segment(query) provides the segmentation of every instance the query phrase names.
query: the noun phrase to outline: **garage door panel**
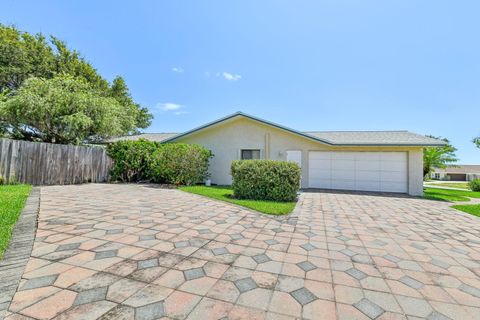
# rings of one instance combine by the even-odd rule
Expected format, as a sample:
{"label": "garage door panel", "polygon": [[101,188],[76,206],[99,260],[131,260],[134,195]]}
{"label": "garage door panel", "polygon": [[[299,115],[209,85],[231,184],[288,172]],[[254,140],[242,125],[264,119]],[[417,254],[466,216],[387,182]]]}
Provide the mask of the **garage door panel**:
{"label": "garage door panel", "polygon": [[388,192],[397,192],[406,193],[407,191],[407,189],[406,184],[402,183],[394,182],[381,182],[381,191]]}
{"label": "garage door panel", "polygon": [[353,160],[332,160],[332,165],[331,163],[332,170],[354,170],[355,166],[355,161]]}
{"label": "garage door panel", "polygon": [[318,159],[313,161],[310,159],[309,163],[309,167],[312,169],[326,169],[330,170],[331,166],[331,160]]}
{"label": "garage door panel", "polygon": [[322,179],[331,179],[332,173],[332,171],[331,170],[315,169],[310,169],[310,176],[315,178]]}
{"label": "garage door panel", "polygon": [[355,160],[358,161],[378,161],[382,158],[381,157],[378,152],[357,152],[356,155]]}
{"label": "garage door panel", "polygon": [[401,192],[403,193],[408,191],[408,169],[407,162],[408,160],[406,152],[327,152],[309,152],[309,187],[319,188],[353,190],[395,192]]}
{"label": "garage door panel", "polygon": [[334,179],[350,180],[354,180],[355,178],[355,171],[353,170],[332,170],[331,173],[331,178]]}
{"label": "garage door panel", "polygon": [[379,152],[380,156],[380,159],[383,161],[393,161],[406,162],[407,157],[405,152]]}
{"label": "garage door panel", "polygon": [[355,174],[355,179],[358,180],[363,181],[361,180],[368,181],[377,181],[379,182],[381,178],[381,172],[379,171],[356,171]]}
{"label": "garage door panel", "polygon": [[392,182],[396,182],[403,183],[407,181],[407,179],[405,173],[401,172],[390,172],[383,171],[380,175],[380,181]]}
{"label": "garage door panel", "polygon": [[356,190],[355,181],[353,180],[343,180],[337,179],[339,180],[333,180],[331,181],[331,185],[333,189],[355,190]]}
{"label": "garage door panel", "polygon": [[316,188],[332,189],[331,180],[329,179],[325,179],[313,178],[310,182],[311,187]]}
{"label": "garage door panel", "polygon": [[380,182],[378,181],[368,181],[362,180],[364,181],[358,181],[357,179],[356,184],[356,186],[357,190],[370,191],[376,191],[380,190]]}
{"label": "garage door panel", "polygon": [[340,160],[355,160],[355,152],[331,152],[332,154],[332,159],[337,161]]}
{"label": "garage door panel", "polygon": [[389,162],[381,162],[380,169],[383,171],[392,171],[405,172],[407,171],[407,167],[405,162],[393,161]]}
{"label": "garage door panel", "polygon": [[376,171],[380,171],[381,167],[381,165],[380,161],[376,160],[368,161],[365,160],[355,161],[355,168],[358,172],[358,170]]}

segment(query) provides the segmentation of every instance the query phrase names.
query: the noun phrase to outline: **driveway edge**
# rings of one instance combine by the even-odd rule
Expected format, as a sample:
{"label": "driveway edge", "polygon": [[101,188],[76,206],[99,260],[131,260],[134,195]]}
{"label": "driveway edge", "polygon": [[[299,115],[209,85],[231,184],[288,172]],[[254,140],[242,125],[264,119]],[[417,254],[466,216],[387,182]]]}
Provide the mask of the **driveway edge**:
{"label": "driveway edge", "polygon": [[0,279],[2,279],[0,286],[0,319],[4,318],[9,306],[18,286],[26,265],[30,257],[34,241],[40,202],[40,187],[33,187],[31,192],[26,201],[26,203],[13,230],[11,239],[2,261],[0,261]]}

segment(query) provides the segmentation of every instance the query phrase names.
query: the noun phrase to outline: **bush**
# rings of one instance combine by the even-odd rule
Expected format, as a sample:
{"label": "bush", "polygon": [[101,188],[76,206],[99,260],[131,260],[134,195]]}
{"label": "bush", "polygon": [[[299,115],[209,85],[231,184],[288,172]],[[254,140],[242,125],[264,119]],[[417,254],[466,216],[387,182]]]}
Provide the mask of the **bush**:
{"label": "bush", "polygon": [[480,192],[480,179],[475,179],[469,182],[469,186],[472,191]]}
{"label": "bush", "polygon": [[233,180],[232,186],[235,198],[242,199],[266,200],[279,201],[295,201],[300,182],[301,168],[295,163],[291,162],[267,160],[237,160],[232,162],[231,169]]}
{"label": "bush", "polygon": [[202,182],[208,177],[208,170],[209,160],[212,156],[211,151],[199,145],[179,143],[168,143],[162,145],[154,152],[150,166],[150,171],[155,182],[159,182],[172,183],[178,185],[191,185]]}
{"label": "bush", "polygon": [[110,177],[112,181],[130,182],[149,181],[153,177],[150,171],[150,165],[153,153],[160,147],[159,143],[142,139],[135,141],[119,141],[108,145],[107,150],[110,157],[114,160],[114,164],[110,172]]}
{"label": "bush", "polygon": [[113,158],[114,164],[110,172],[110,177],[112,181],[133,182],[150,181],[160,183],[167,183],[191,185],[197,183],[202,182],[208,177],[208,164],[209,160],[212,155],[210,151],[200,146],[180,143],[161,144],[156,142],[141,139],[136,141],[119,141],[108,145],[107,149],[109,156]]}

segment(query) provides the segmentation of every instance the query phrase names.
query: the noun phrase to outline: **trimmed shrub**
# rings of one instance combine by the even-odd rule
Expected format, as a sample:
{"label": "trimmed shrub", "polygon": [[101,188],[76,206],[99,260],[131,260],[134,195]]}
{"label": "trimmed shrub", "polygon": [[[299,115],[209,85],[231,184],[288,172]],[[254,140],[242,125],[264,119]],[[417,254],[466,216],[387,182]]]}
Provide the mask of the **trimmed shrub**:
{"label": "trimmed shrub", "polygon": [[475,179],[469,182],[469,186],[472,191],[480,192],[480,179]]}
{"label": "trimmed shrub", "polygon": [[120,141],[107,145],[107,151],[110,157],[114,160],[114,164],[110,172],[110,177],[112,181],[130,182],[149,181],[152,176],[150,171],[150,165],[153,153],[160,147],[159,143],[142,139],[135,141]]}
{"label": "trimmed shrub", "polygon": [[231,172],[233,180],[232,186],[235,198],[242,199],[266,200],[279,201],[295,201],[300,184],[301,168],[295,163],[291,162],[268,160],[234,160],[231,166]]}
{"label": "trimmed shrub", "polygon": [[154,153],[150,165],[150,171],[155,182],[161,182],[170,183],[178,185],[191,185],[203,182],[208,176],[208,170],[209,160],[212,156],[211,151],[201,146],[193,144],[175,143],[162,144]]}

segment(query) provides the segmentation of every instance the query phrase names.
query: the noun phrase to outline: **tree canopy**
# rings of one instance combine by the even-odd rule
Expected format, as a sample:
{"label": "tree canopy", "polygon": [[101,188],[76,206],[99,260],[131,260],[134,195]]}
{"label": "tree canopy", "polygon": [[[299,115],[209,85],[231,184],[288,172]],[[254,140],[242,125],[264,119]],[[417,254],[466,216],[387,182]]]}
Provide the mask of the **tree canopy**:
{"label": "tree canopy", "polygon": [[[113,136],[131,134],[150,125],[152,117],[147,108],[135,103],[123,78],[118,76],[110,83],[99,74],[96,69],[75,50],[70,50],[64,42],[53,36],[47,38],[41,34],[32,35],[26,32],[22,32],[11,26],[0,25],[0,134],[8,135],[15,138],[60,143],[83,143]],[[109,126],[102,125],[106,119],[110,122]],[[71,91],[61,93],[62,89]],[[48,118],[48,124],[44,122]]]}
{"label": "tree canopy", "polygon": [[480,137],[477,137],[473,139],[473,144],[474,142],[479,149],[480,147]]}
{"label": "tree canopy", "polygon": [[458,150],[454,147],[453,147],[448,139],[440,137],[429,136],[429,137],[441,140],[447,144],[445,146],[437,147],[430,147],[424,148],[423,165],[423,172],[425,176],[431,172],[434,168],[444,168],[448,165],[457,162],[458,160],[455,153]]}

